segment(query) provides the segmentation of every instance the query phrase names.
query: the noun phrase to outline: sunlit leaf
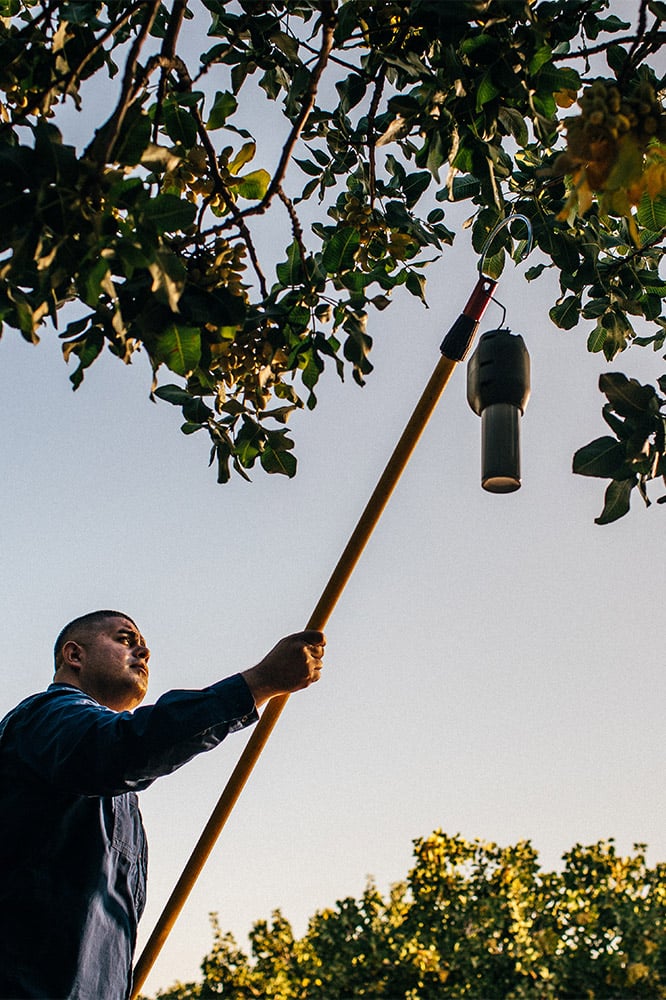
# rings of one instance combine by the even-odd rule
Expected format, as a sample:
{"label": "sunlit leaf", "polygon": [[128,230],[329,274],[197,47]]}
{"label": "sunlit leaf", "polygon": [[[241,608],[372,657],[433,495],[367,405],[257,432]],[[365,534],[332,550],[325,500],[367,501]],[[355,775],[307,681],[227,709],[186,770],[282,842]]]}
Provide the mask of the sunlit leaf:
{"label": "sunlit leaf", "polygon": [[184,287],[185,277],[185,270],[180,260],[173,254],[167,251],[157,251],[154,259],[149,265],[149,270],[152,277],[152,283],[151,290],[174,312],[178,311],[180,298]]}
{"label": "sunlit leaf", "polygon": [[645,228],[654,233],[660,232],[666,228],[666,197],[661,197],[653,198],[646,194],[641,199],[637,208],[637,219],[640,225]]}
{"label": "sunlit leaf", "polygon": [[244,144],[228,164],[228,168],[231,174],[237,174],[242,167],[252,160],[256,153],[256,143],[252,141]]}
{"label": "sunlit leaf", "polygon": [[265,196],[271,181],[271,176],[265,169],[258,169],[236,179],[229,185],[242,197],[248,200],[260,200]]}
{"label": "sunlit leaf", "polygon": [[182,376],[188,376],[197,366],[201,356],[201,340],[199,328],[179,326],[173,322],[156,334],[154,338],[150,340],[149,348],[152,360],[156,364],[164,364],[173,372]]}

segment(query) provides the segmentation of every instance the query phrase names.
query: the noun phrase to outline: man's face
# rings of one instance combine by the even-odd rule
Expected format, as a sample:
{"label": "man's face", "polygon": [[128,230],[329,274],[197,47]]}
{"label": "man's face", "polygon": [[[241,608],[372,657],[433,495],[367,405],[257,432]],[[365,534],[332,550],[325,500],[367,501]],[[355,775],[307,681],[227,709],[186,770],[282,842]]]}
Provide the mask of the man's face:
{"label": "man's face", "polygon": [[143,638],[133,623],[124,617],[107,618],[98,626],[75,641],[80,649],[80,662],[78,673],[80,687],[102,704],[116,711],[131,710],[144,699],[148,685],[148,661],[150,654]]}

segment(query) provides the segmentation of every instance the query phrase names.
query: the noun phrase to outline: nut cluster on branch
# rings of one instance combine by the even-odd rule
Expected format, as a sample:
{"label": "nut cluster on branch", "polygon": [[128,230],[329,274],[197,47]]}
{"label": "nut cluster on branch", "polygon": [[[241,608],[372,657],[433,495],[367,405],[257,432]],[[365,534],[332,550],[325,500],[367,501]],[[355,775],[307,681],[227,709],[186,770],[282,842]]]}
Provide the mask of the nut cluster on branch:
{"label": "nut cluster on branch", "polygon": [[595,193],[603,195],[600,201],[602,210],[627,217],[633,237],[634,231],[631,220],[631,207],[638,204],[646,191],[653,199],[666,188],[666,150],[663,145],[666,140],[666,115],[653,86],[647,81],[640,81],[624,94],[615,80],[598,79],[583,90],[579,104],[582,113],[566,121],[567,150],[558,157],[553,167],[554,173],[572,175],[572,188],[569,198],[559,216],[563,222],[573,210],[582,215],[591,207]]}

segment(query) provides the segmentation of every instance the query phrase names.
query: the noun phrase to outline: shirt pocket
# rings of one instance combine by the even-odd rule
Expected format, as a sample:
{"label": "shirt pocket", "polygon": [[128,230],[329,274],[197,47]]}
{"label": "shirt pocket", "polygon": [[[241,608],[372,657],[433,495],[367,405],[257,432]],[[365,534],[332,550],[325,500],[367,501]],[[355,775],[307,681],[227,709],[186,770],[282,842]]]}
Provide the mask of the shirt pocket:
{"label": "shirt pocket", "polygon": [[111,798],[113,814],[113,830],[111,840],[111,849],[117,858],[116,864],[120,884],[124,883],[133,901],[137,922],[143,912],[146,896],[147,854],[146,841],[136,793],[130,792]]}

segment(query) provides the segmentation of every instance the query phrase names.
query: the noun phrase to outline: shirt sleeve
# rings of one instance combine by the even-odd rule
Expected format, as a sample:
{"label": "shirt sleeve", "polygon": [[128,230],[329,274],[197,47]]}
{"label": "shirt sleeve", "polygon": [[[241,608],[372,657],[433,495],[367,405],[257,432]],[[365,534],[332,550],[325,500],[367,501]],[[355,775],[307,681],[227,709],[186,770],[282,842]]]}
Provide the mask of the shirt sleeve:
{"label": "shirt sleeve", "polygon": [[117,713],[99,704],[87,694],[74,688],[53,685],[44,696],[16,715],[13,721],[11,737],[15,752],[28,767],[63,792],[87,795],[114,795],[146,788],[158,777],[172,772],[197,755],[216,747],[229,733],[243,728],[258,719],[253,697],[240,673],[201,690],[174,690],[163,695],[152,706],[140,707],[133,712]]}

